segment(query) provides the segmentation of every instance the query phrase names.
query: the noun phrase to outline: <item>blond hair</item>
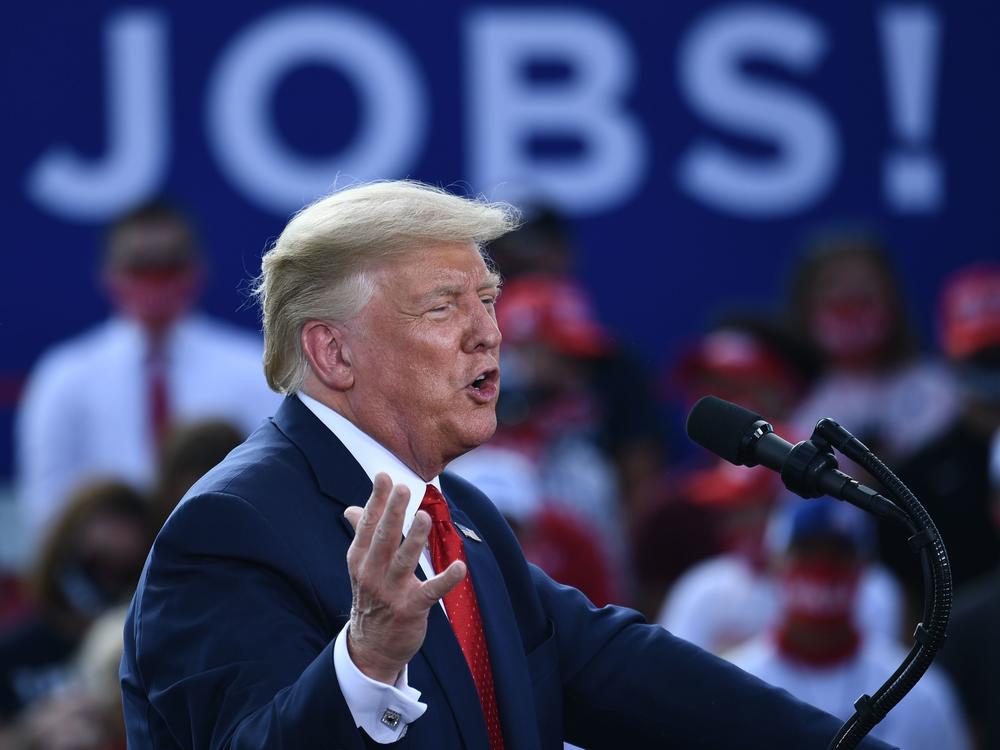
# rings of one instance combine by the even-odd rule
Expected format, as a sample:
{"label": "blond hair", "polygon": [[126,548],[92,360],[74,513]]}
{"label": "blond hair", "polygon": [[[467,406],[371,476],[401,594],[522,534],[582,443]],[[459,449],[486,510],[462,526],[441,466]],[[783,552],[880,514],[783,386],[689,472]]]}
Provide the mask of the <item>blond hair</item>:
{"label": "blond hair", "polygon": [[517,223],[516,210],[510,205],[460,197],[422,183],[408,180],[375,182],[348,188],[319,199],[297,213],[262,259],[262,269],[252,291],[261,308],[264,337],[264,370],[269,386],[276,391],[290,394],[300,389],[309,367],[300,340],[301,329],[310,320],[346,321],[359,312],[370,300],[375,288],[371,271],[376,264],[432,244],[471,242],[483,253],[483,245],[513,229]]}

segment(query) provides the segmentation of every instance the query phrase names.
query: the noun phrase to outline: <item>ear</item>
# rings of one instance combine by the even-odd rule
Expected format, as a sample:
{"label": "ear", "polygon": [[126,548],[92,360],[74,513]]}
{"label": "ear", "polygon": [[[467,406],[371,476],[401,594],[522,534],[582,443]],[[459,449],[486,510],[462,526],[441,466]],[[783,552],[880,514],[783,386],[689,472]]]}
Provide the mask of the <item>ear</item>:
{"label": "ear", "polygon": [[330,390],[345,391],[352,387],[354,382],[354,375],[351,363],[349,349],[346,345],[346,331],[327,321],[309,320],[303,327],[300,335],[302,347],[314,377]]}

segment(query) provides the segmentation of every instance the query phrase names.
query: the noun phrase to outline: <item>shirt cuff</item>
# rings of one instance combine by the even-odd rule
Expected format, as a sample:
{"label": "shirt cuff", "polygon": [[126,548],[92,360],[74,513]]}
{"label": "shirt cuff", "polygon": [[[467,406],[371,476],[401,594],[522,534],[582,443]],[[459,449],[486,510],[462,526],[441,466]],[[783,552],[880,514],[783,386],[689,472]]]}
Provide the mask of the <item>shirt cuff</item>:
{"label": "shirt cuff", "polygon": [[378,744],[387,744],[397,741],[404,735],[408,725],[423,715],[427,708],[426,704],[419,701],[421,692],[408,685],[408,668],[404,667],[394,686],[371,679],[362,673],[352,661],[347,646],[347,635],[349,625],[345,625],[336,638],[333,655],[337,680],[356,726],[362,729]]}

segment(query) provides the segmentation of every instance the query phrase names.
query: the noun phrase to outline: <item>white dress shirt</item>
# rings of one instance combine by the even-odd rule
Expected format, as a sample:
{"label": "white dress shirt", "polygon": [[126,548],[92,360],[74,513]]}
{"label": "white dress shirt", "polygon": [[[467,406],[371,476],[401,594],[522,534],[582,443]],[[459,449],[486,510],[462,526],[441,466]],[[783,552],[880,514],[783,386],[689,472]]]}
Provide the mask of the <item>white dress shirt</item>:
{"label": "white dress shirt", "polygon": [[[408,685],[407,678],[408,671],[405,666],[394,686],[373,680],[362,673],[352,661],[347,648],[348,623],[338,635],[334,647],[334,663],[339,686],[356,724],[378,743],[386,744],[397,741],[405,733],[407,725],[420,717],[428,707],[419,700],[421,693]],[[427,484],[432,484],[440,491],[440,483],[437,477],[426,483],[388,450],[340,414],[300,391],[298,397],[333,433],[353,456],[371,480],[380,472],[388,474],[394,485],[404,484],[410,491],[410,499],[404,514],[403,535],[407,535],[424,496]],[[424,548],[419,561],[420,566],[427,579],[435,575],[429,552]]]}
{"label": "white dress shirt", "polygon": [[[771,635],[760,635],[725,657],[742,669],[843,720],[854,713],[853,702],[863,693],[873,693],[900,664],[906,654],[900,646],[883,638],[866,638],[858,652],[844,662],[826,667],[817,667],[793,661],[778,650]],[[971,746],[957,698],[945,674],[932,667],[914,687],[871,732],[873,736],[907,750],[968,750]]]}
{"label": "white dress shirt", "polygon": [[[755,571],[744,558],[734,554],[724,554],[705,560],[691,567],[674,583],[663,604],[657,622],[676,636],[715,653],[725,655],[726,651],[766,631],[774,622],[779,613],[774,577],[765,571]],[[856,617],[859,629],[866,635],[893,638],[902,630],[903,594],[899,584],[882,565],[866,566],[860,582]]]}
{"label": "white dress shirt", "polygon": [[[149,406],[146,335],[140,325],[126,318],[115,317],[46,351],[31,372],[20,405],[16,429],[17,495],[23,523],[35,537],[60,510],[71,492],[83,481],[101,476],[115,477],[146,489],[154,480],[157,458]],[[210,418],[225,419],[247,435],[275,411],[281,398],[268,388],[261,365],[262,345],[259,337],[249,331],[196,314],[178,321],[167,333],[162,347],[171,421],[175,424]]]}

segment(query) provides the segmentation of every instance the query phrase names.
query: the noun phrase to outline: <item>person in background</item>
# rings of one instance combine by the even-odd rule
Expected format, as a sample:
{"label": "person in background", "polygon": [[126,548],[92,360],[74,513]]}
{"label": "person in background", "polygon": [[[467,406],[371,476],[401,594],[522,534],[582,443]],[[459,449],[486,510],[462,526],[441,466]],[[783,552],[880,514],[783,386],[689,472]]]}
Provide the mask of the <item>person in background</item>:
{"label": "person in background", "polygon": [[161,526],[188,489],[246,438],[237,427],[225,420],[209,419],[176,426],[166,438],[161,452],[157,476],[152,493],[152,509],[157,529]]}
{"label": "person in background", "polygon": [[[926,507],[941,534],[949,554],[955,588],[960,593],[965,584],[992,571],[1000,562],[1000,532],[992,522],[988,470],[991,435],[1000,427],[1000,264],[978,264],[955,272],[942,286],[939,317],[940,341],[961,394],[958,411],[942,433],[900,466],[897,473]],[[922,585],[919,562],[909,550],[905,539],[886,527],[882,541],[884,559],[916,595]]]}
{"label": "person in background", "polygon": [[[858,619],[860,585],[875,541],[870,519],[852,506],[827,498],[794,502],[781,512],[772,531],[777,558],[778,617],[770,630],[724,656],[746,671],[846,721],[854,712],[854,701],[863,693],[871,694],[897,669],[906,654],[898,644],[869,631]],[[907,750],[965,750],[970,747],[966,728],[952,688],[944,674],[932,668],[870,734]]]}
{"label": "person in background", "polygon": [[693,472],[683,477],[678,492],[679,502],[704,508],[712,515],[717,544],[722,552],[695,564],[677,579],[662,602],[656,621],[675,635],[715,653],[720,653],[750,638],[768,626],[774,615],[774,599],[771,579],[763,551],[763,538],[768,516],[777,501],[780,488],[773,473],[759,467],[751,469],[718,463],[709,469]]}
{"label": "person in background", "polygon": [[[777,614],[774,571],[765,541],[769,520],[775,508],[789,498],[777,474],[763,467],[738,467],[715,458],[710,465],[672,478],[680,499],[712,511],[720,554],[698,563],[677,580],[663,604],[657,621],[671,632],[718,654],[768,629]],[[816,371],[816,355],[782,326],[766,318],[735,315],[706,336],[680,363],[678,379],[690,403],[710,393],[768,415],[779,433],[793,440],[802,436],[784,426]],[[860,614],[870,629],[896,636],[902,617],[902,597],[898,586],[882,568],[873,567],[863,576]]]}
{"label": "person in background", "polygon": [[[949,624],[949,637],[940,655],[940,662],[955,681],[978,750],[994,750],[1000,747],[1000,681],[997,677],[1000,672],[1000,642],[996,636],[1000,631],[1000,564],[988,574],[969,585],[956,599]],[[993,527],[1000,530],[1000,429],[993,436],[990,463],[991,500],[990,505]]]}
{"label": "person in background", "polygon": [[449,469],[484,492],[505,517],[517,537],[526,559],[541,568],[555,581],[579,589],[597,607],[619,600],[611,564],[596,532],[576,514],[546,499],[542,494],[537,468],[528,458],[514,451],[484,444],[450,463]]}
{"label": "person in background", "polygon": [[[717,525],[722,553],[696,564],[677,580],[663,603],[657,622],[672,633],[713,652],[721,654],[768,630],[780,615],[780,574],[774,568],[767,532],[769,517],[789,503],[798,502],[782,490],[776,474],[760,467],[749,469],[720,462],[714,469],[694,473],[687,478],[683,491],[688,501],[713,509],[719,518]],[[896,640],[901,632],[905,607],[903,592],[895,578],[881,565],[873,564],[866,566],[860,577],[857,612],[859,627],[886,640]]]}
{"label": "person in background", "polygon": [[957,398],[951,377],[942,365],[919,357],[916,338],[908,322],[903,291],[880,241],[869,233],[845,230],[824,235],[809,247],[792,277],[789,317],[801,334],[816,344],[827,359],[826,370],[800,404],[792,422],[797,434],[808,436],[819,419],[827,416],[841,423],[890,463],[906,458],[942,432],[955,412]]}
{"label": "person in background", "polygon": [[9,722],[16,713],[53,693],[65,683],[70,671],[70,662],[91,624],[108,609],[127,602],[135,588],[154,533],[146,500],[128,485],[115,480],[96,480],[79,488],[70,498],[49,530],[31,574],[30,586],[34,601],[34,613],[0,636],[0,724]]}
{"label": "person in background", "polygon": [[[491,244],[491,255],[505,279],[505,290],[497,314],[504,315],[504,308],[513,306],[533,308],[540,327],[575,329],[582,338],[588,327],[597,334],[591,343],[569,345],[571,355],[580,356],[587,384],[602,410],[598,436],[601,447],[614,461],[620,480],[621,499],[630,514],[663,468],[667,447],[663,415],[654,395],[646,367],[630,352],[623,348],[602,324],[587,293],[578,276],[578,251],[570,226],[562,216],[550,207],[534,206],[524,212],[526,219],[520,227]],[[507,406],[517,406],[513,391],[505,384]],[[514,370],[508,370],[507,382],[514,388]],[[556,320],[541,324],[545,316]],[[548,297],[548,302],[532,301]],[[589,325],[581,322],[585,318],[591,321]],[[513,301],[515,293],[522,299]]]}
{"label": "person in background", "polygon": [[115,476],[144,489],[153,482],[159,447],[171,424],[207,417],[226,418],[247,433],[274,410],[278,402],[260,374],[261,344],[254,335],[193,312],[205,270],[194,228],[185,216],[163,202],[143,205],[119,219],[110,229],[101,266],[102,284],[115,312],[109,320],[45,352],[29,376],[16,422],[16,494],[27,530],[36,537],[58,513],[61,504],[75,487],[92,476]]}
{"label": "person in background", "polygon": [[787,325],[764,313],[735,311],[722,317],[708,332],[683,353],[670,376],[671,393],[684,401],[689,407],[704,395],[715,395],[761,414],[780,431],[792,429],[791,422],[798,407],[821,373],[823,363],[821,351]]}
{"label": "person in background", "polygon": [[570,276],[575,272],[576,254],[570,228],[562,215],[552,207],[544,205],[526,206],[522,212],[523,223],[515,230],[493,242],[490,249],[492,259],[503,273],[505,280],[513,281],[524,275],[543,274],[557,276]]}
{"label": "person in background", "polygon": [[[773,609],[763,541],[767,520],[782,488],[775,474],[765,469],[743,469],[714,458],[709,462],[665,474],[659,493],[645,505],[632,529],[632,548],[647,610],[652,618],[676,634],[713,651],[719,651],[751,636],[767,623]],[[670,375],[671,394],[689,406],[710,393],[757,411],[780,425],[793,410],[816,369],[816,356],[777,322],[759,315],[733,314],[723,319],[686,351]],[[685,559],[689,564],[671,576]]]}
{"label": "person in background", "polygon": [[89,629],[72,664],[70,675],[64,688],[33,706],[24,714],[6,736],[0,737],[6,750],[126,750],[126,740],[123,720],[121,695],[117,675],[123,647],[122,633],[127,608],[119,606],[102,615]]}
{"label": "person in background", "polygon": [[626,509],[622,496],[627,483],[619,476],[618,468],[604,439],[611,408],[591,382],[592,362],[609,354],[614,347],[609,331],[598,322],[583,288],[568,278],[545,275],[527,275],[506,283],[496,308],[498,325],[505,339],[501,357],[505,385],[497,406],[499,429],[490,444],[523,454],[536,468],[541,490],[550,506],[559,506],[599,533],[602,546],[613,561],[618,581],[624,581]]}

